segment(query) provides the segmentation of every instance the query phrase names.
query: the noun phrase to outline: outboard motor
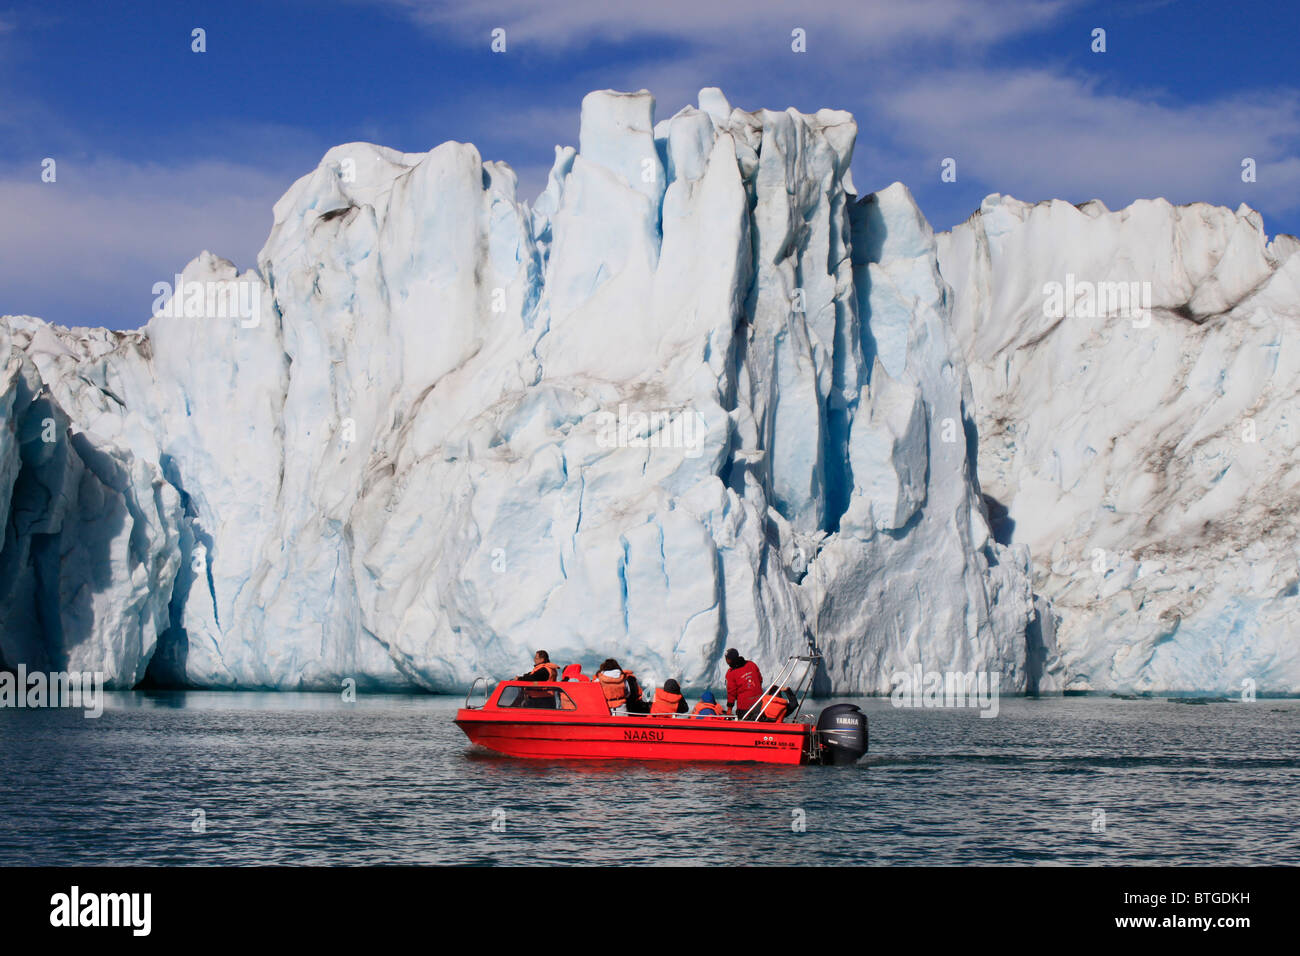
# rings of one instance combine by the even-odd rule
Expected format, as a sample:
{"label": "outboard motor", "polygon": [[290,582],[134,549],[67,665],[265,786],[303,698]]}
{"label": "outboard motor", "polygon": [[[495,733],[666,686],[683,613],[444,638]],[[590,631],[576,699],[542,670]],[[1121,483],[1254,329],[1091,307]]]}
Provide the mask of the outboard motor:
{"label": "outboard motor", "polygon": [[820,745],[822,763],[839,766],[853,764],[868,751],[868,717],[854,704],[837,704],[823,709],[818,718],[816,729]]}

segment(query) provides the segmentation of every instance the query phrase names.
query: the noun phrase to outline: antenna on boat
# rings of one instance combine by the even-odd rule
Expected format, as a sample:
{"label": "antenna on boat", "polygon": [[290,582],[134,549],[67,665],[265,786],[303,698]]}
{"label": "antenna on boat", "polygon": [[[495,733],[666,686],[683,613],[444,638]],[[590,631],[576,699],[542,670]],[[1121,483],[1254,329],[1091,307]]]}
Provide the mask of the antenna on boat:
{"label": "antenna on boat", "polygon": [[794,713],[799,714],[810,692],[823,657],[817,645],[813,627],[805,625],[805,637],[808,649],[806,655],[795,655],[790,657],[787,663],[787,670],[782,671],[782,678],[788,680],[793,677],[800,663],[805,666],[796,686]]}

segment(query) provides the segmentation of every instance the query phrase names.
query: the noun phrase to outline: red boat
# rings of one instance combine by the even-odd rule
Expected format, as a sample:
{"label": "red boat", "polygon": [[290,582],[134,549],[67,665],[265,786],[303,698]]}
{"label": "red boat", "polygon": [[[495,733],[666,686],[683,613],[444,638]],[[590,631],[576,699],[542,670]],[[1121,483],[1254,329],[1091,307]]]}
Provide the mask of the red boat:
{"label": "red boat", "polygon": [[804,664],[804,674],[794,691],[783,691],[792,704],[785,719],[776,722],[751,719],[764,710],[766,695],[743,716],[704,716],[685,714],[628,714],[611,712],[600,684],[585,680],[544,682],[506,681],[497,683],[482,705],[459,708],[454,721],[474,744],[514,757],[562,759],[610,759],[839,764],[853,763],[867,750],[867,719],[857,706],[847,703],[824,708],[816,723],[801,710],[821,655],[792,656],[772,687],[784,690],[797,667]]}

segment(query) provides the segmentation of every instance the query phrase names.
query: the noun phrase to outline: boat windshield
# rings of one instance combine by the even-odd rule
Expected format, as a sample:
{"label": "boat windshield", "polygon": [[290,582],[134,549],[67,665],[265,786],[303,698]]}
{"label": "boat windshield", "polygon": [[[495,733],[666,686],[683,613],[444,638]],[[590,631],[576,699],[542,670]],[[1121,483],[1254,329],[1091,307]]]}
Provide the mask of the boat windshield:
{"label": "boat windshield", "polygon": [[503,708],[528,708],[570,710],[576,710],[576,705],[568,694],[558,688],[534,687],[524,687],[511,685],[504,688],[497,702],[497,706]]}

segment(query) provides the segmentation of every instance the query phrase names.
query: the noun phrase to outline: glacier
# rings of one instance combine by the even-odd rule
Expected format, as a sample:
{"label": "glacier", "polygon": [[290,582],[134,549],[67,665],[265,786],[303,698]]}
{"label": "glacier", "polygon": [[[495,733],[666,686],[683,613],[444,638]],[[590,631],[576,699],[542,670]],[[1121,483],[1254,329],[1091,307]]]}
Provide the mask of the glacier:
{"label": "glacier", "polygon": [[[1258,212],[1198,204],[1176,207],[1163,200],[1142,200],[1116,212],[1099,203],[1025,202],[993,194],[969,220],[937,238],[941,271],[956,293],[951,325],[963,348],[975,398],[980,486],[1002,509],[1009,540],[1028,545],[1034,557],[1034,592],[1049,602],[1064,686],[1084,690],[1108,689],[1300,692],[1300,444],[1300,240],[1284,235],[1268,240]],[[1140,289],[1143,306],[1104,310],[1087,298],[1102,289]],[[1077,309],[1045,309],[1045,298],[1062,287],[1079,289]]]}
{"label": "glacier", "polygon": [[[110,686],[308,689],[464,689],[477,675],[512,676],[543,646],[557,662],[615,657],[652,685],[673,676],[689,689],[719,682],[725,646],[769,664],[815,639],[828,657],[820,693],[887,693],[896,672],[995,671],[1007,690],[1218,688],[1248,674],[1266,691],[1300,691],[1294,635],[1296,550],[1287,512],[1252,506],[1252,556],[1231,551],[1219,523],[1259,485],[1221,478],[1195,565],[1162,513],[1192,521],[1206,464],[1153,481],[1136,477],[1143,432],[1162,422],[1160,461],[1176,461],[1175,427],[1211,428],[1205,404],[1247,342],[1295,327],[1294,239],[1260,246],[1253,212],[1159,210],[1181,222],[1164,248],[1146,241],[1160,216],[1074,210],[1099,230],[995,196],[963,227],[937,236],[901,183],[860,197],[848,171],[858,127],[845,111],[742,111],[708,88],[693,106],[657,123],[650,93],[593,92],[583,100],[578,148],[558,147],[545,191],[521,202],[513,170],[455,141],[415,154],[357,142],[333,148],[275,204],[272,232],[250,271],[205,252],[183,269],[186,284],[246,283],[258,308],[252,320],[160,309],[139,332],[57,327],[24,315],[0,319],[0,666],[104,671]],[[1239,327],[1204,349],[1181,397],[1158,392],[1148,374],[1140,401],[1106,392],[1149,364],[1125,342],[1093,357],[1095,327],[1036,338],[1036,288],[1068,263],[1081,276],[1120,262],[1144,277],[1164,269],[1154,325],[1182,323],[1161,346],[1175,366],[1199,315],[1241,315]],[[1285,422],[1286,348],[1271,366],[1241,359],[1222,417],[1249,406],[1263,370],[1274,384],[1260,434]],[[1061,570],[1096,546],[1118,555],[1099,580]],[[1291,453],[1266,443],[1274,471],[1253,480],[1283,482]],[[1088,442],[1106,447],[1115,481],[1096,478]],[[1113,410],[1133,435],[1110,447],[1100,437]],[[1033,472],[1052,442],[1061,446],[1050,477]],[[1069,348],[1075,377],[1055,374]]]}

